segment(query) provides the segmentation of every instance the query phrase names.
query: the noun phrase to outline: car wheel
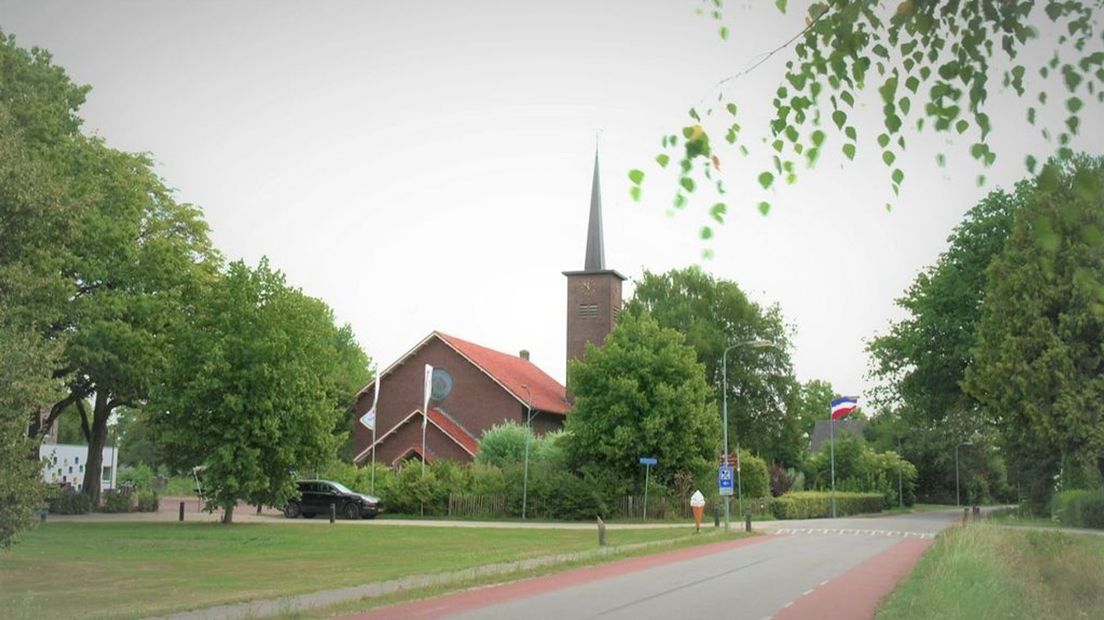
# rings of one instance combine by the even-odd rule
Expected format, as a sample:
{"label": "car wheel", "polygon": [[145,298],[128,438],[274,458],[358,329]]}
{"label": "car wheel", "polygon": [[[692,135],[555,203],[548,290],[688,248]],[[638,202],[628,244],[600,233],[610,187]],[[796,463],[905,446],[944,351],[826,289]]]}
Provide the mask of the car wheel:
{"label": "car wheel", "polygon": [[359,506],[354,503],[348,503],[344,508],[344,514],[346,518],[351,519],[356,519],[360,518],[360,511]]}
{"label": "car wheel", "polygon": [[300,516],[302,512],[300,505],[296,502],[289,502],[285,507],[284,511],[285,517],[290,518],[296,518]]}
{"label": "car wheel", "polygon": [[315,515],[315,513],[308,512],[304,512],[303,511],[302,516],[306,518],[313,518]]}

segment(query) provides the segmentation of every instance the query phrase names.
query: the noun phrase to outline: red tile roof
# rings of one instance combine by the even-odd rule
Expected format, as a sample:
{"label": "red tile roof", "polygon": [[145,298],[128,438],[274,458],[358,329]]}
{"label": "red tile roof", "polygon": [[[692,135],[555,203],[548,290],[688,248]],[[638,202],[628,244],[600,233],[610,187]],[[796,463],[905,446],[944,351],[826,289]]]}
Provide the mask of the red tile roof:
{"label": "red tile roof", "polygon": [[437,408],[430,408],[428,417],[432,422],[447,434],[451,438],[463,447],[473,456],[479,452],[479,445],[478,440],[449,416]]}
{"label": "red tile roof", "polygon": [[[443,341],[456,350],[503,386],[521,402],[527,403],[530,392],[532,409],[550,413],[566,414],[570,408],[566,398],[566,388],[529,361],[516,356],[497,351],[439,332],[433,332]],[[529,393],[522,386],[528,386]]]}

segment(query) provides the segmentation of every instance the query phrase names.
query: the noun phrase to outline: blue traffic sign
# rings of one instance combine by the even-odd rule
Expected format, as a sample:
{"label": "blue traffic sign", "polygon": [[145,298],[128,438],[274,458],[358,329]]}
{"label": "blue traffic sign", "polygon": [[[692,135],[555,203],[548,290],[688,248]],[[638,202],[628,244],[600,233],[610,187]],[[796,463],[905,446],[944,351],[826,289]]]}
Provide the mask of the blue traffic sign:
{"label": "blue traffic sign", "polygon": [[641,457],[640,456],[639,461],[640,464],[649,465],[657,465],[657,458]]}
{"label": "blue traffic sign", "polygon": [[720,495],[732,495],[734,487],[734,468],[729,466],[720,466],[718,469],[718,484]]}

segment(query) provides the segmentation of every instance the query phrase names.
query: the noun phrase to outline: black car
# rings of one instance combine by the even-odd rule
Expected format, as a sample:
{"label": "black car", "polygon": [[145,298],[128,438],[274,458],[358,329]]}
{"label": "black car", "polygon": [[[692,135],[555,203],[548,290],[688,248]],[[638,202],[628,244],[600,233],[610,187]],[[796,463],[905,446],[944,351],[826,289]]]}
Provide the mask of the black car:
{"label": "black car", "polygon": [[289,501],[285,507],[284,513],[287,518],[296,518],[301,515],[308,518],[312,517],[316,514],[329,514],[333,504],[337,514],[350,519],[373,518],[382,510],[379,498],[355,492],[337,482],[321,480],[298,480],[299,498]]}

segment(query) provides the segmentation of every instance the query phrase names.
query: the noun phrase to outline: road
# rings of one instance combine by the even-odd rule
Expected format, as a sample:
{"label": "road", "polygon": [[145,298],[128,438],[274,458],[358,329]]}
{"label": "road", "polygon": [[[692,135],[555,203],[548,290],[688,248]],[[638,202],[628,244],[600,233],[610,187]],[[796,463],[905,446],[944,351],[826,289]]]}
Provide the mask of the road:
{"label": "road", "polygon": [[383,618],[528,619],[600,618],[604,620],[660,618],[743,618],[750,619],[850,618],[871,617],[878,599],[904,576],[937,532],[961,519],[957,510],[890,517],[774,522],[759,527],[774,533],[763,537],[696,548],[583,569],[381,609],[355,616],[364,620]]}

